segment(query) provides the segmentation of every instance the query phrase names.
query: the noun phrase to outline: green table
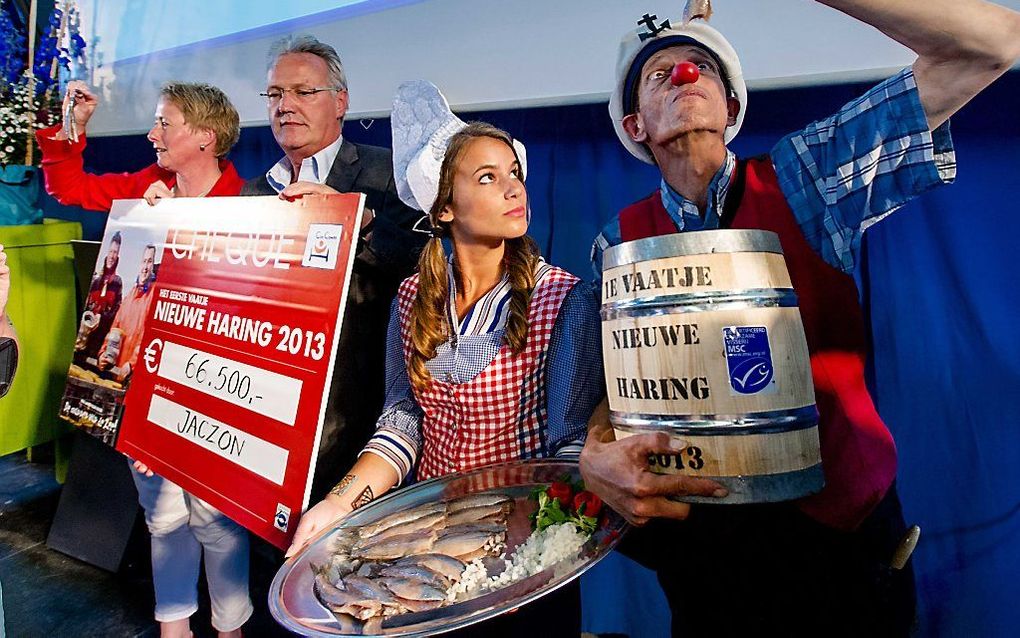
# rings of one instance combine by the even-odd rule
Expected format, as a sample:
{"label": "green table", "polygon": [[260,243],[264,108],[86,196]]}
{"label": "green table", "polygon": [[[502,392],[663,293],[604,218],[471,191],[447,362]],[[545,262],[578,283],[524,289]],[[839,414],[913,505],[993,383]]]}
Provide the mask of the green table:
{"label": "green table", "polygon": [[[17,374],[9,393],[0,403],[0,456],[54,440],[72,429],[57,417],[75,339],[78,321],[73,256],[70,241],[81,238],[81,223],[46,219],[42,224],[0,227],[0,244],[4,245],[11,271],[11,294],[7,309],[18,333],[21,351]],[[58,476],[62,476],[65,455],[58,450]]]}

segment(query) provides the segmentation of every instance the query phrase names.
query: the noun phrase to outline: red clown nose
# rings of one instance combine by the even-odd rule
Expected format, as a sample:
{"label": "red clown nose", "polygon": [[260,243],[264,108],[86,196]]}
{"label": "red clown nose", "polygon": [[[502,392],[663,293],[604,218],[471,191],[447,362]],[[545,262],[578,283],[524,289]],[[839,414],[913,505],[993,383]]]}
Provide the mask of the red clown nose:
{"label": "red clown nose", "polygon": [[673,86],[681,86],[685,84],[691,84],[697,82],[700,76],[700,73],[696,65],[688,61],[684,61],[675,65],[671,73],[670,81]]}

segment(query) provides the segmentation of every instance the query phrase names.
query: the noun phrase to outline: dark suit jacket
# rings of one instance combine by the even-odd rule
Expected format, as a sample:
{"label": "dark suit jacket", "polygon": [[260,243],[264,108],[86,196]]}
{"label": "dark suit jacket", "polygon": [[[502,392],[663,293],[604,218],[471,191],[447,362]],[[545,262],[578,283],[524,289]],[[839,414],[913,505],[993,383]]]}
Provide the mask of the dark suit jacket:
{"label": "dark suit jacket", "polygon": [[[382,410],[385,387],[385,342],[390,304],[401,281],[415,271],[419,254],[428,236],[411,230],[423,214],[404,205],[397,195],[393,175],[391,152],[387,149],[357,144],[344,140],[325,184],[341,192],[360,192],[366,195],[366,206],[375,212],[374,222],[362,234],[357,250],[328,401],[311,495],[312,503],[320,499],[343,477],[374,430],[376,421]],[[264,175],[246,182],[240,195],[276,195]]]}

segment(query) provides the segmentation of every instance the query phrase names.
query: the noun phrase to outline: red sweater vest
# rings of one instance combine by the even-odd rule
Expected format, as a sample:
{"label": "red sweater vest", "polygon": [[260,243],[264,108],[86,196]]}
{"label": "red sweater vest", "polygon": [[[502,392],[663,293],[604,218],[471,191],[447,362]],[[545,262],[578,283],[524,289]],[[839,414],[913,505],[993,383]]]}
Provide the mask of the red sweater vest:
{"label": "red sweater vest", "polygon": [[[798,500],[800,509],[819,522],[842,530],[854,530],[880,501],[894,480],[896,471],[896,449],[891,435],[879,416],[864,382],[864,367],[869,345],[854,279],[826,263],[807,242],[782,193],[771,160],[764,158],[739,163],[722,220],[722,227],[767,230],[778,233],[798,301],[809,347],[818,410],[820,417],[819,432],[826,485],[820,493]],[[662,203],[659,191],[623,210],[619,216],[622,239],[627,241],[678,232]]]}

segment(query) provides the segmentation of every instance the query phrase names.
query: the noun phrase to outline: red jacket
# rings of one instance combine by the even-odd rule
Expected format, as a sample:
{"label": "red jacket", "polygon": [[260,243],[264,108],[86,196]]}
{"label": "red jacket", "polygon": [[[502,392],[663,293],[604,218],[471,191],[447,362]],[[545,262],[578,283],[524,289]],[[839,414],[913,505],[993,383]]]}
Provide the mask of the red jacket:
{"label": "red jacket", "polygon": [[[820,493],[797,501],[800,509],[813,518],[834,528],[854,530],[882,499],[895,477],[897,462],[893,438],[877,413],[865,383],[864,372],[869,345],[854,279],[826,263],[808,244],[779,186],[770,158],[740,162],[728,196],[727,209],[722,216],[721,227],[768,230],[778,233],[803,319],[810,354],[817,407],[820,415],[819,432],[826,485]],[[678,232],[662,203],[659,191],[621,211],[619,217],[622,239],[626,241]]]}
{"label": "red jacket", "polygon": [[[135,173],[113,173],[97,175],[84,172],[82,153],[86,145],[85,135],[81,136],[77,143],[51,139],[59,130],[59,125],[36,131],[36,137],[42,153],[42,168],[47,192],[62,204],[78,206],[91,210],[108,212],[114,199],[139,199],[153,182],[160,180],[172,189],[176,182],[176,174],[153,164]],[[238,196],[244,182],[230,161],[222,158],[219,163],[222,175],[206,196]]]}

